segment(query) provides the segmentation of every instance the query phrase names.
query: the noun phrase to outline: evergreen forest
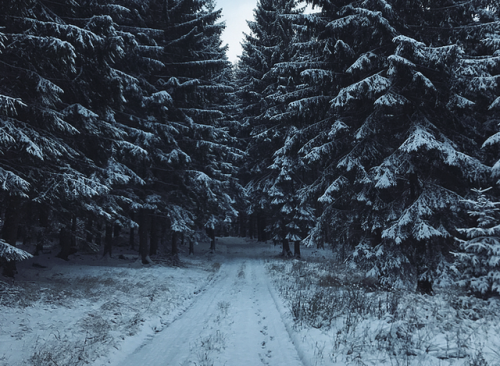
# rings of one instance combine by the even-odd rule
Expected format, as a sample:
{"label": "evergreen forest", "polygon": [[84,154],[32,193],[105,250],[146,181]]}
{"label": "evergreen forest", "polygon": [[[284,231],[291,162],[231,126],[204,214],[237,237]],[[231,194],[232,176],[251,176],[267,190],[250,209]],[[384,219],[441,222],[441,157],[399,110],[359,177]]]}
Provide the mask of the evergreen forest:
{"label": "evergreen forest", "polygon": [[[450,278],[482,298],[500,293],[500,6],[496,0],[259,0],[242,42],[243,52],[236,64],[229,63],[221,36],[225,26],[216,0],[2,0],[0,6],[0,261],[5,276],[14,276],[17,262],[43,250],[49,238],[58,242],[58,257],[67,260],[74,251],[94,251],[111,257],[117,236],[125,234],[145,265],[159,252],[168,253],[178,265],[180,249],[185,245],[193,253],[196,244],[208,237],[215,251],[215,236],[247,236],[281,245],[283,257],[300,257],[301,245],[332,249],[342,260],[364,269],[384,286],[417,289]],[[313,13],[304,12],[306,4],[313,7]]]}

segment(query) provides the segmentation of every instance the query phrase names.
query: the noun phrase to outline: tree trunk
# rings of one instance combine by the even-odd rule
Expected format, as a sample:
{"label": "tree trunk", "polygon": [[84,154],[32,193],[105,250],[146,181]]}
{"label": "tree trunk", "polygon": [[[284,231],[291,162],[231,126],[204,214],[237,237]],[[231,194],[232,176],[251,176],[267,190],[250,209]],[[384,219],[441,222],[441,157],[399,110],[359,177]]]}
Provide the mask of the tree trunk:
{"label": "tree trunk", "polygon": [[266,240],[266,235],[265,230],[266,222],[265,218],[259,215],[257,218],[257,231],[258,231],[257,235],[258,237],[258,241],[263,242],[267,241]]}
{"label": "tree trunk", "polygon": [[150,219],[149,215],[146,211],[142,210],[139,214],[139,251],[141,258],[143,264],[150,264],[149,253],[149,241]]}
{"label": "tree trunk", "polygon": [[30,246],[36,237],[35,226],[36,228],[37,222],[36,224],[37,219],[36,214],[37,205],[29,200],[26,205],[24,210],[26,214],[25,215],[25,223],[23,227],[23,246]]}
{"label": "tree trunk", "polygon": [[300,248],[300,241],[295,241],[294,244],[294,257],[298,259],[302,258],[301,257]]}
{"label": "tree trunk", "polygon": [[283,239],[282,242],[282,251],[281,255],[285,257],[291,257],[292,255],[292,253],[290,249],[289,240],[287,239]]}
{"label": "tree trunk", "polygon": [[316,244],[317,249],[324,249],[325,247],[325,243],[328,243],[329,241],[329,229],[327,225],[323,225],[323,230],[322,228],[323,236],[323,240],[319,240]]}
{"label": "tree trunk", "polygon": [[7,198],[7,207],[5,213],[5,217],[4,224],[2,230],[2,237],[9,245],[16,246],[17,241],[19,224],[21,219],[22,205],[22,201],[20,197],[15,196],[11,196]]}
{"label": "tree trunk", "polygon": [[212,252],[216,250],[215,241],[215,232],[213,228],[209,228],[208,230],[207,228],[207,233],[209,237],[211,240],[210,247],[210,251]]}
{"label": "tree trunk", "polygon": [[42,253],[43,253],[45,245],[47,244],[49,230],[48,228],[39,229],[39,230],[37,234],[37,241],[34,255],[38,255]]}
{"label": "tree trunk", "polygon": [[107,254],[110,258],[112,256],[112,252],[113,234],[113,225],[108,223],[106,224],[105,233],[105,239],[103,256],[104,258]]}
{"label": "tree trunk", "polygon": [[50,209],[46,206],[42,204],[41,203],[39,210],[39,220],[40,226],[44,228],[48,228],[50,223]]}
{"label": "tree trunk", "polygon": [[[21,219],[21,211],[22,201],[20,197],[15,196],[11,196],[7,198],[8,203],[5,214],[4,224],[2,230],[2,237],[9,245],[16,246],[17,241],[19,224]],[[3,268],[3,275],[7,277],[14,277],[17,272],[16,262],[15,260],[7,261],[0,257],[0,263]]]}
{"label": "tree trunk", "polygon": [[253,214],[248,216],[248,232],[249,238],[253,239],[254,237],[254,216]]}
{"label": "tree trunk", "polygon": [[130,229],[129,236],[129,245],[132,250],[135,250],[135,230],[132,226]]}
{"label": "tree trunk", "polygon": [[102,225],[101,221],[98,221],[96,226],[97,231],[95,239],[95,243],[99,246],[101,245],[102,239],[102,234],[101,229],[102,231]]}
{"label": "tree trunk", "polygon": [[49,226],[49,220],[50,210],[46,206],[42,204],[37,204],[37,210],[36,215],[37,213],[38,223],[39,227],[36,233],[36,244],[35,251],[34,255],[38,255],[42,253],[46,244],[48,240]]}
{"label": "tree trunk", "polygon": [[177,232],[173,232],[172,235],[171,253],[172,259],[172,264],[175,266],[179,266],[180,262],[179,256],[178,253],[178,244],[177,242],[179,233]]}
{"label": "tree trunk", "polygon": [[0,257],[0,267],[4,268],[3,269],[2,272],[3,276],[7,277],[11,277],[13,278],[17,272],[16,261],[13,260],[9,261],[2,257]]}
{"label": "tree trunk", "polygon": [[150,255],[156,255],[158,250],[159,240],[158,220],[157,216],[152,216],[151,221],[150,243]]}
{"label": "tree trunk", "polygon": [[77,238],[76,234],[77,230],[77,219],[76,215],[74,215],[72,216],[71,235],[71,248],[72,252],[71,254],[75,253],[77,250]]}
{"label": "tree trunk", "polygon": [[114,226],[113,231],[114,229],[113,236],[114,238],[118,238],[121,232],[121,226],[118,224],[114,224]]}
{"label": "tree trunk", "polygon": [[60,252],[55,256],[57,257],[67,261],[69,260],[69,256],[71,253],[71,241],[72,239],[71,234],[71,230],[67,228],[69,227],[64,226],[60,231],[59,236],[59,241],[61,248]]}
{"label": "tree trunk", "polygon": [[86,236],[86,240],[88,243],[92,243],[93,239],[92,226],[93,228],[93,219],[89,217],[85,226]]}
{"label": "tree trunk", "polygon": [[189,255],[192,255],[190,254],[194,255],[194,241],[191,239],[189,239]]}
{"label": "tree trunk", "polygon": [[[135,229],[132,227],[130,227],[129,238],[129,245],[132,250],[135,250]],[[134,219],[134,215],[133,211],[130,215],[130,217],[133,221]]]}
{"label": "tree trunk", "polygon": [[242,237],[246,237],[247,233],[246,232],[246,222],[247,218],[245,213],[242,211],[240,211],[239,214],[239,236]]}

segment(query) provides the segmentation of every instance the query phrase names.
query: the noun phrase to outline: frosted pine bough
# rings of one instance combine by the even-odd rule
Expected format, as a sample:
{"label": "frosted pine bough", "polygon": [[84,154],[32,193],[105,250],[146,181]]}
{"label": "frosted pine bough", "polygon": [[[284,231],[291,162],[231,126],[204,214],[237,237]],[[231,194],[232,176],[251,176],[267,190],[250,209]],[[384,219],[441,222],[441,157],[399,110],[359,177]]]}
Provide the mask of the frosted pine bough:
{"label": "frosted pine bough", "polygon": [[27,259],[32,257],[33,256],[29,253],[21,249],[15,247],[5,242],[4,240],[0,239],[0,259],[3,259],[2,258],[8,262],[13,261],[19,261]]}

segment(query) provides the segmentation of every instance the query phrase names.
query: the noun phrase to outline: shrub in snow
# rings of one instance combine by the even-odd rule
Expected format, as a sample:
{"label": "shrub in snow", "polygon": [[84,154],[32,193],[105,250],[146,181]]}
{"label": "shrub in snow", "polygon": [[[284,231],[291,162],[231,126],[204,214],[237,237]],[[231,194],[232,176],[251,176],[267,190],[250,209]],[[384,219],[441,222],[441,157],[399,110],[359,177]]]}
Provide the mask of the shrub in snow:
{"label": "shrub in snow", "polygon": [[467,238],[463,239],[456,238],[460,244],[461,252],[455,253],[456,261],[455,270],[460,273],[461,279],[459,283],[479,295],[487,297],[496,294],[500,294],[500,236],[499,211],[500,202],[492,202],[485,193],[490,189],[474,189],[473,191],[477,194],[477,198],[464,201],[469,209],[468,214],[478,222],[474,227],[458,229],[458,231]]}

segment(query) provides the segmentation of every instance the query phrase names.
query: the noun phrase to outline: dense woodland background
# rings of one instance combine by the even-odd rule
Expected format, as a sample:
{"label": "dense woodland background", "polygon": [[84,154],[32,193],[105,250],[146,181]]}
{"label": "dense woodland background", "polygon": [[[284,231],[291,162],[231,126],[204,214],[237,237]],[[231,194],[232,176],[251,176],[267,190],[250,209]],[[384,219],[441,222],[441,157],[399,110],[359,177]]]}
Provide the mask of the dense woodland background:
{"label": "dense woodland background", "polygon": [[[168,251],[177,262],[178,245],[192,246],[203,237],[230,234],[280,242],[285,256],[300,255],[300,244],[331,248],[343,259],[365,268],[368,275],[379,278],[381,285],[413,288],[439,282],[457,281],[482,297],[500,293],[500,224],[498,206],[500,95],[500,9],[496,0],[376,0],[354,1],[332,0],[259,0],[243,44],[243,53],[235,66],[228,62],[221,38],[221,11],[214,0],[9,0],[0,2],[0,171],[1,231],[0,252],[4,274],[14,275],[15,261],[41,250],[48,239],[61,241],[60,257],[66,259],[75,250],[95,250],[111,256],[116,237],[126,232],[145,264],[159,251]],[[316,13],[304,15],[304,4],[312,5]]]}

